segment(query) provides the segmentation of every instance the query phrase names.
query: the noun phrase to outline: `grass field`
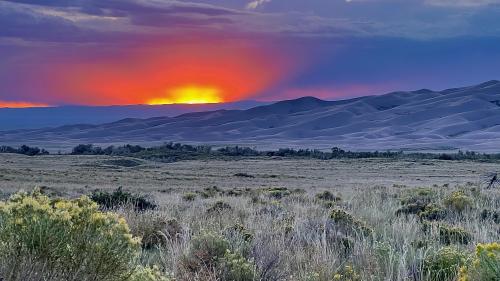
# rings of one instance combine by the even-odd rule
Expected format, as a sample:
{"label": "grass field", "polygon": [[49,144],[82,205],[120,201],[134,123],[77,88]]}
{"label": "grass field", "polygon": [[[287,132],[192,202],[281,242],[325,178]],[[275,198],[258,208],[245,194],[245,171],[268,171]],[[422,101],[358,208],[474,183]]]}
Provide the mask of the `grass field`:
{"label": "grass field", "polygon": [[245,158],[237,161],[184,161],[173,163],[160,163],[128,158],[101,156],[49,156],[29,157],[21,155],[0,154],[0,189],[4,199],[21,189],[30,190],[38,185],[48,196],[72,198],[90,194],[97,189],[108,193],[120,187],[129,192],[146,195],[148,199],[158,205],[157,209],[138,212],[130,204],[112,209],[125,218],[133,235],[142,238],[141,264],[154,266],[163,274],[177,280],[282,280],[316,281],[347,280],[456,280],[462,267],[461,280],[499,280],[500,256],[493,256],[493,267],[486,272],[478,264],[485,263],[474,251],[479,243],[500,242],[500,189],[483,189],[484,174],[500,171],[500,165],[495,163],[428,160],[411,161],[378,159],[314,160]]}

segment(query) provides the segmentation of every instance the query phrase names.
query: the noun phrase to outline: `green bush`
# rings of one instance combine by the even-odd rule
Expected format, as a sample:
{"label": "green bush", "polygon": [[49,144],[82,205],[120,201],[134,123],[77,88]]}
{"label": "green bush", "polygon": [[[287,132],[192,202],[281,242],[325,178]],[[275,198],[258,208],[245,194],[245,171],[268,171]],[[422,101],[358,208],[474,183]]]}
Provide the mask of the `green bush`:
{"label": "green bush", "polygon": [[472,239],[472,235],[462,228],[458,227],[454,227],[450,226],[440,225],[439,228],[439,234],[440,242],[447,245],[454,244],[468,244],[470,243]]}
{"label": "green bush", "polygon": [[213,213],[219,214],[226,210],[230,210],[233,208],[228,203],[221,201],[216,201],[212,206],[207,209],[207,213],[210,214],[215,214]]}
{"label": "green bush", "polygon": [[341,201],[341,199],[340,197],[335,195],[329,191],[324,191],[317,194],[316,193],[316,198],[319,200],[327,201],[331,201],[336,202]]}
{"label": "green bush", "polygon": [[440,206],[432,203],[425,206],[424,210],[417,214],[422,219],[428,220],[430,221],[441,220],[445,218],[447,214],[445,210]]}
{"label": "green bush", "polygon": [[330,212],[330,217],[337,226],[343,230],[347,234],[360,234],[364,236],[370,236],[374,231],[363,222],[359,220],[352,215],[343,210],[335,209]]}
{"label": "green bush", "polygon": [[350,265],[346,265],[341,269],[339,270],[334,274],[332,279],[335,281],[361,281],[363,280],[360,275],[355,269],[354,267]]}
{"label": "green bush", "polygon": [[466,257],[464,253],[460,249],[453,247],[448,246],[439,249],[439,250],[427,256],[424,261],[424,275],[426,276],[426,280],[431,281],[450,281],[455,280],[458,275],[459,268],[464,265],[466,261]]}
{"label": "green bush", "polygon": [[405,194],[401,200],[401,204],[403,205],[416,204],[425,206],[426,205],[434,201],[436,197],[436,193],[433,189],[429,188],[416,188],[410,190]]}
{"label": "green bush", "polygon": [[41,280],[102,280],[119,281],[126,280],[136,267],[137,258],[140,252],[140,240],[131,235],[127,224],[124,219],[115,214],[100,212],[96,203],[85,197],[73,200],[52,200],[37,191],[30,193],[19,193],[13,196],[8,201],[0,203],[0,279],[11,281],[31,280],[29,276],[36,276]]}
{"label": "green bush", "polygon": [[188,192],[183,194],[182,199],[185,201],[194,201],[196,199],[197,195],[196,193],[192,192]]}
{"label": "green bush", "polygon": [[228,250],[230,250],[230,245],[228,240],[218,234],[206,232],[208,233],[202,233],[196,236],[192,239],[188,254],[183,258],[182,265],[189,272],[195,273],[205,270],[211,271],[219,265],[220,259],[222,259]]}
{"label": "green bush", "polygon": [[128,192],[123,191],[121,187],[120,187],[111,193],[103,191],[94,191],[90,197],[94,202],[98,203],[101,208],[111,210],[109,209],[114,209],[128,205],[133,205],[136,210],[139,211],[151,210],[156,209],[157,205],[149,201],[145,196],[133,194]]}
{"label": "green bush", "polygon": [[444,205],[449,209],[460,213],[468,209],[471,209],[473,204],[472,199],[468,196],[462,191],[456,191],[451,193],[448,197],[446,197],[444,201]]}
{"label": "green bush", "polygon": [[256,274],[255,265],[250,261],[245,258],[239,253],[234,253],[229,250],[227,250],[224,256],[221,261],[220,265],[220,269],[222,277],[221,280],[228,281],[251,281],[255,280]]}
{"label": "green bush", "polygon": [[277,199],[281,199],[286,196],[288,196],[292,193],[286,188],[270,188],[266,190],[267,194],[270,198]]}
{"label": "green bush", "polygon": [[174,280],[166,276],[159,271],[158,268],[154,267],[153,268],[149,267],[138,267],[133,273],[127,281],[169,281]]}
{"label": "green bush", "polygon": [[463,266],[460,271],[459,281],[496,281],[500,280],[500,243],[491,243],[487,244],[477,244],[476,249],[475,256],[472,262],[469,266]]}

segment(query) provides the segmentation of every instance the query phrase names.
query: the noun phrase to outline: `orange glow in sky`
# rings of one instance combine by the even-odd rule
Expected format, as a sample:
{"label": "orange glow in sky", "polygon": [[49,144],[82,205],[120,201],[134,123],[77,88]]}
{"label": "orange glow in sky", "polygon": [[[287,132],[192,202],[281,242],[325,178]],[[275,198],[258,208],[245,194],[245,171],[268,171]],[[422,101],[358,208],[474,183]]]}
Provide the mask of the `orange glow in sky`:
{"label": "orange glow in sky", "polygon": [[35,103],[16,101],[1,101],[0,99],[0,108],[23,108],[42,107],[47,107],[50,105],[44,104]]}
{"label": "orange glow in sky", "polygon": [[62,100],[70,104],[104,105],[149,104],[161,104],[184,103],[189,104],[231,102],[251,98],[264,91],[268,90],[289,76],[291,70],[290,61],[284,52],[261,44],[252,45],[235,42],[220,44],[211,41],[205,42],[199,37],[198,41],[172,45],[160,42],[150,43],[139,48],[110,56],[80,60],[59,65],[51,64],[48,70],[55,79],[51,83],[52,94],[51,98],[55,101]]}
{"label": "orange glow in sky", "polygon": [[220,90],[216,88],[211,87],[187,86],[169,90],[164,97],[154,98],[148,101],[147,104],[151,105],[174,104],[199,104],[218,103],[223,102],[221,95]]}

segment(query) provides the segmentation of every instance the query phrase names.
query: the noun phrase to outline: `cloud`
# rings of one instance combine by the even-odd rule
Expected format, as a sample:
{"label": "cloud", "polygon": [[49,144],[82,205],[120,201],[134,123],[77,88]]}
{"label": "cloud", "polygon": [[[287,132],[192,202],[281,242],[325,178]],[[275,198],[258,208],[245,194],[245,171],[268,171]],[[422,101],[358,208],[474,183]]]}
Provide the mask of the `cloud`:
{"label": "cloud", "polygon": [[257,0],[253,1],[247,4],[246,8],[249,9],[256,9],[260,6],[261,6],[266,3],[269,2],[271,2],[271,0]]}
{"label": "cloud", "polygon": [[425,3],[429,5],[437,6],[450,7],[478,7],[497,4],[500,4],[500,0],[425,0]]}

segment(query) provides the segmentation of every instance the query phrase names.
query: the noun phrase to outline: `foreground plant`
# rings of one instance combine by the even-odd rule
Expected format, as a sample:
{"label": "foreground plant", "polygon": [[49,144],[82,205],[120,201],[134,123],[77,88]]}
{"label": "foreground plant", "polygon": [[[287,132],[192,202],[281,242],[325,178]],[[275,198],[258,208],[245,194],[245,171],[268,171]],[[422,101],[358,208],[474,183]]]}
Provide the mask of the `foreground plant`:
{"label": "foreground plant", "polygon": [[493,281],[500,280],[500,243],[491,243],[487,244],[478,244],[476,248],[476,254],[470,266],[463,266],[460,270],[460,274],[459,281]]}
{"label": "foreground plant", "polygon": [[[131,235],[127,224],[124,219],[113,213],[106,213],[99,211],[97,204],[85,197],[73,200],[50,199],[37,191],[30,193],[19,193],[13,196],[6,202],[0,203],[0,279],[8,281],[27,280],[103,280],[116,281],[129,280],[137,271],[143,269],[136,264],[141,249],[140,240]],[[160,279],[144,279],[148,280],[162,280]]]}

